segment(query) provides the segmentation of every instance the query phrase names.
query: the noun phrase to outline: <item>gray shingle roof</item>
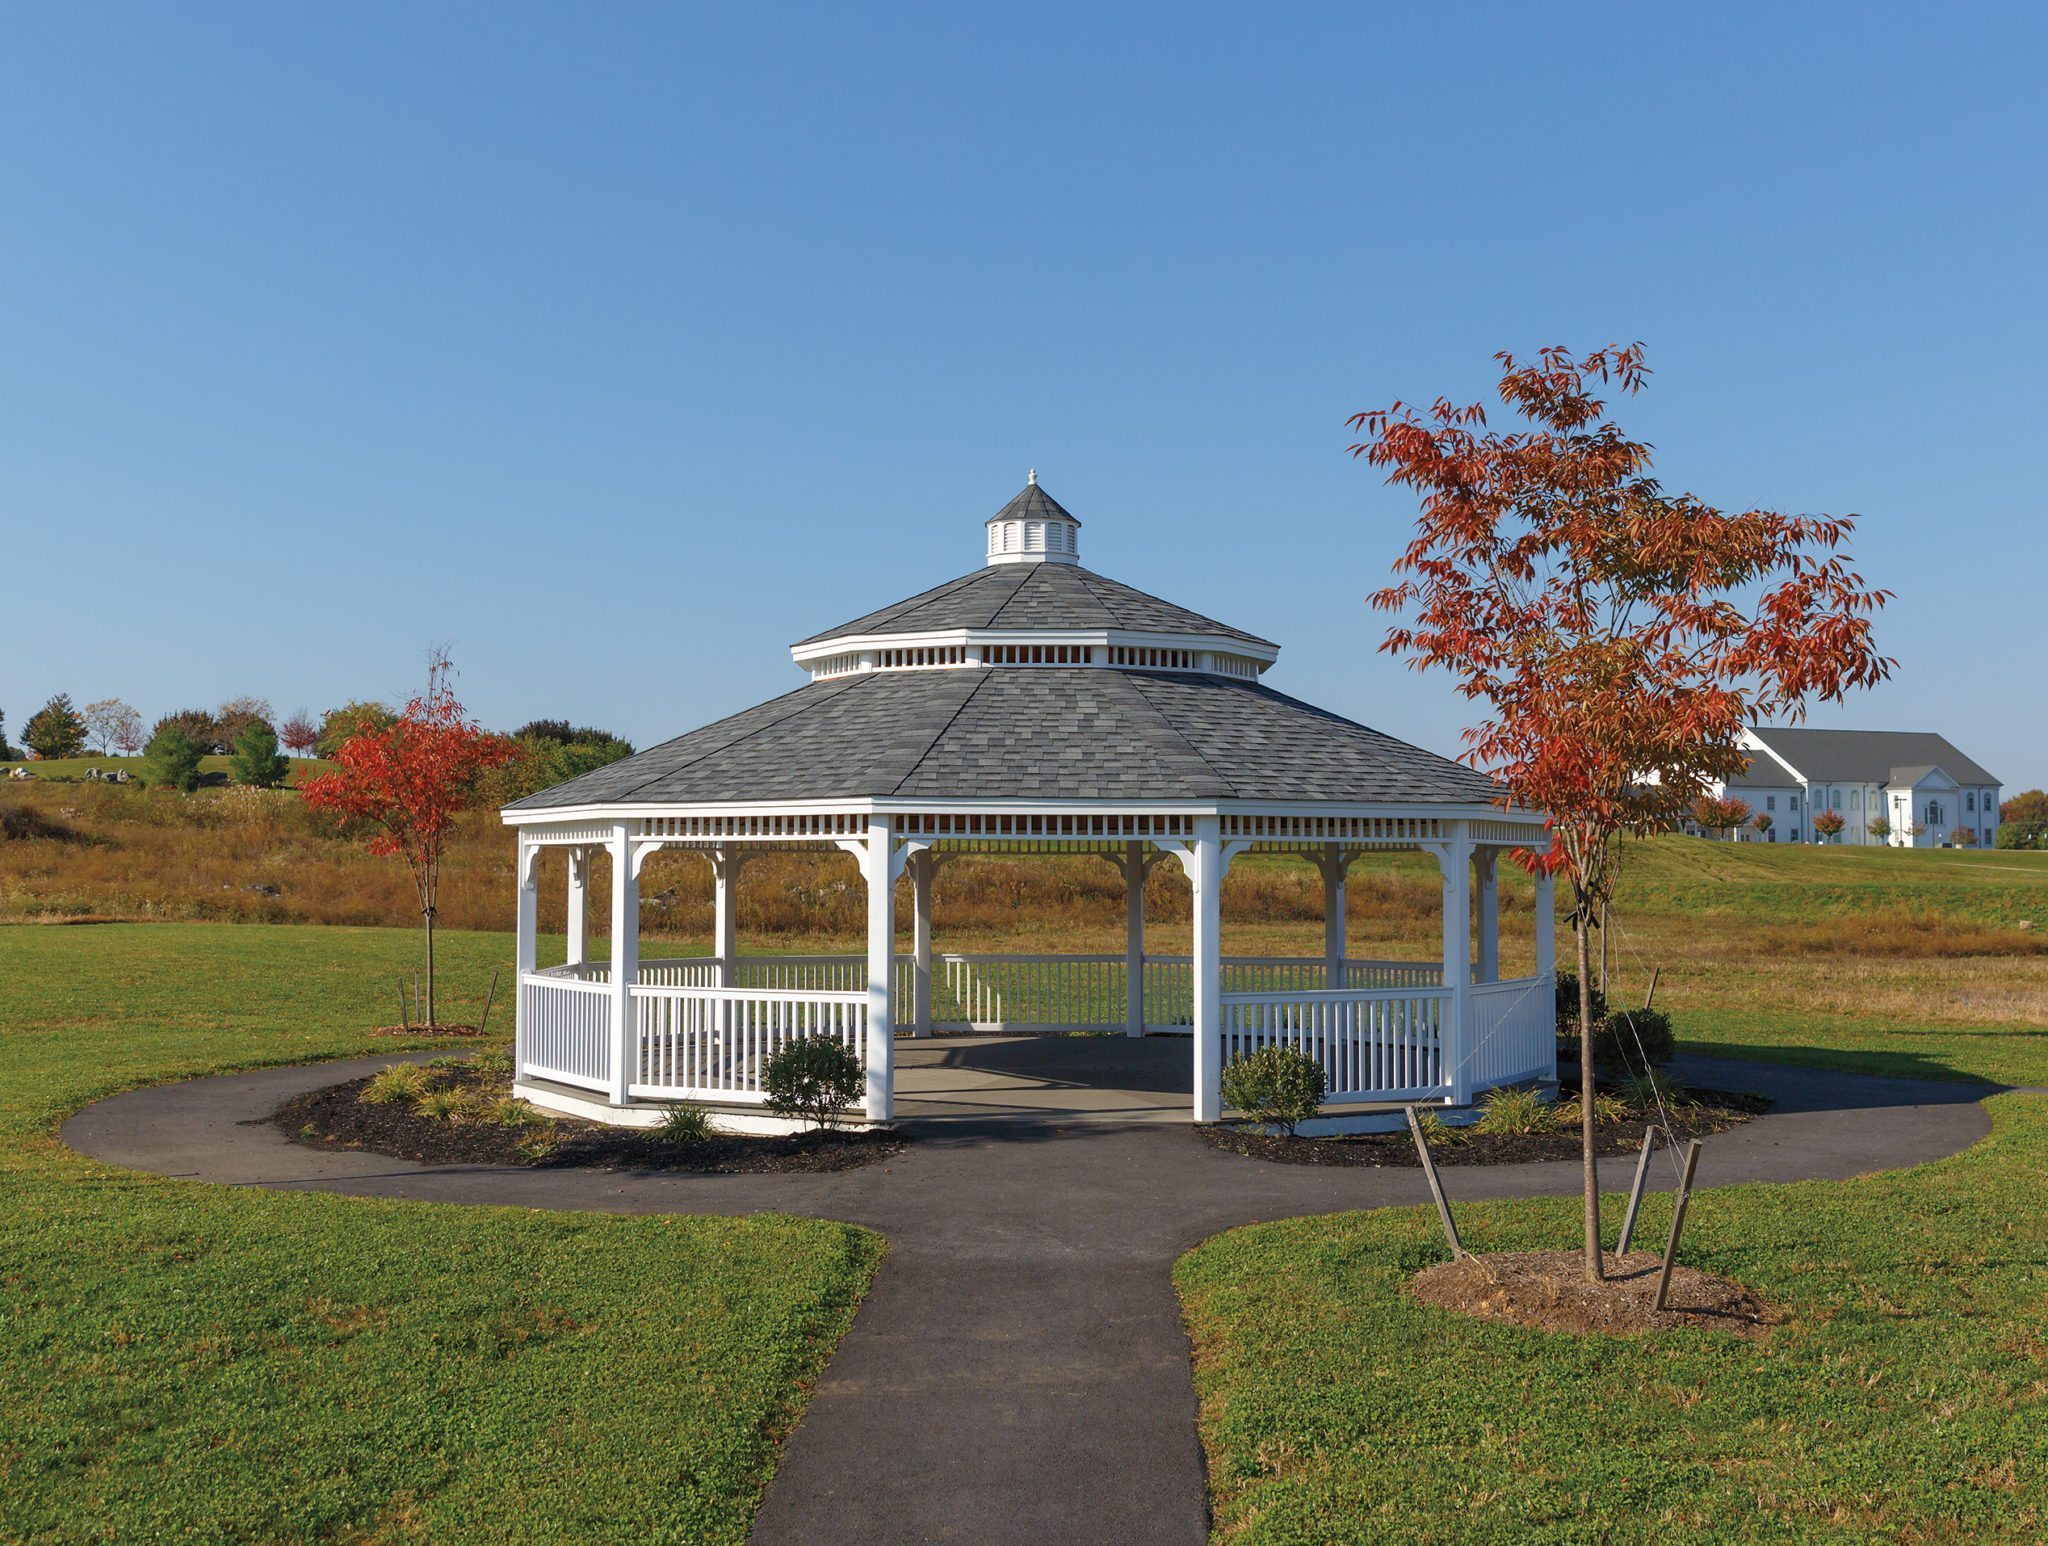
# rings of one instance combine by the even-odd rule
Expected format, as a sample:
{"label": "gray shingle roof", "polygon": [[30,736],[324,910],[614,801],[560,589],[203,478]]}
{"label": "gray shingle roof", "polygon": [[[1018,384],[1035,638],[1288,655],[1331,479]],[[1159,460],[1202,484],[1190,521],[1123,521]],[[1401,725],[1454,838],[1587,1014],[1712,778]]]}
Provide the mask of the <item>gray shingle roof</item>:
{"label": "gray shingle roof", "polygon": [[916,633],[955,629],[1117,629],[1140,632],[1212,635],[1270,647],[1271,642],[1067,562],[991,564],[893,605],[798,641],[798,648],[843,636]]}
{"label": "gray shingle roof", "polygon": [[1418,804],[1485,804],[1495,795],[1492,780],[1470,769],[1244,679],[1084,667],[876,672],[819,682],[519,801],[507,809],[838,798],[1264,800]]}
{"label": "gray shingle roof", "polygon": [[1774,728],[1757,726],[1751,732],[1808,780],[1816,782],[1857,782],[1884,785],[1893,781],[1894,771],[1938,766],[1963,784],[1999,784],[1999,780],[1940,736],[1932,733],[1817,729],[1808,727]]}
{"label": "gray shingle roof", "polygon": [[991,525],[1001,521],[1016,519],[1064,520],[1078,527],[1081,522],[1042,490],[1034,480],[984,524]]}

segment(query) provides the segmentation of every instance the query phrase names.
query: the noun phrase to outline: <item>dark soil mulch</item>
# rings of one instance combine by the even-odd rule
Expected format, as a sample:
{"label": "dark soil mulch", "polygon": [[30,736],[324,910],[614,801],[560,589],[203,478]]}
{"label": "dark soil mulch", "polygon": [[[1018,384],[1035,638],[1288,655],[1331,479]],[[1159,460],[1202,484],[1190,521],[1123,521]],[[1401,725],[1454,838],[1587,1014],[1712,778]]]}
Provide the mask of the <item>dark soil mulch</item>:
{"label": "dark soil mulch", "polygon": [[1618,1334],[1691,1327],[1714,1329],[1745,1337],[1759,1336],[1775,1317],[1749,1289],[1731,1280],[1680,1265],[1675,1268],[1665,1311],[1653,1309],[1660,1256],[1642,1251],[1608,1261],[1606,1281],[1587,1282],[1580,1252],[1566,1251],[1494,1253],[1457,1259],[1421,1271],[1408,1289],[1419,1301],[1463,1313],[1551,1331]]}
{"label": "dark soil mulch", "polygon": [[[1420,1161],[1407,1129],[1386,1133],[1310,1137],[1270,1134],[1248,1123],[1200,1124],[1195,1132],[1212,1146],[1250,1158],[1303,1165],[1397,1167],[1417,1167]],[[1576,1159],[1581,1153],[1578,1127],[1520,1135],[1486,1134],[1469,1127],[1451,1129],[1455,1136],[1432,1139],[1431,1153],[1439,1167]],[[1761,1096],[1697,1090],[1690,1093],[1693,1104],[1671,1108],[1672,1126],[1680,1140],[1728,1130],[1767,1110],[1771,1102]],[[1639,1149],[1646,1120],[1638,1115],[1621,1121],[1596,1123],[1596,1152],[1601,1155],[1632,1153]]]}
{"label": "dark soil mulch", "polygon": [[400,1025],[388,1025],[376,1027],[370,1033],[377,1036],[400,1037],[471,1038],[486,1034],[484,1029],[471,1024],[437,1022],[432,1024]]}
{"label": "dark soil mulch", "polygon": [[[311,1091],[287,1101],[268,1119],[295,1141],[315,1148],[375,1153],[424,1163],[661,1170],[722,1174],[837,1171],[856,1168],[898,1155],[907,1146],[903,1135],[889,1131],[854,1130],[813,1132],[786,1136],[720,1135],[700,1143],[675,1143],[652,1133],[558,1117],[541,1126],[507,1127],[484,1116],[452,1119],[423,1117],[404,1104],[368,1104],[358,1099],[367,1077]],[[441,1070],[446,1086],[503,1092],[503,1086],[463,1069]]]}

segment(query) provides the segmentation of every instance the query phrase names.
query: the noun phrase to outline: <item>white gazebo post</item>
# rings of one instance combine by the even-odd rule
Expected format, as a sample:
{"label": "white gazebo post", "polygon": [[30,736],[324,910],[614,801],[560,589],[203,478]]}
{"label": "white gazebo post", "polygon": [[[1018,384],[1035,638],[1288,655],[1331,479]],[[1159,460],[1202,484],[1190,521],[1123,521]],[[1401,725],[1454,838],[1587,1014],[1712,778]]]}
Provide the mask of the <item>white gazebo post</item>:
{"label": "white gazebo post", "polygon": [[1223,868],[1223,855],[1218,816],[1196,817],[1194,842],[1182,850],[1182,863],[1188,868],[1193,891],[1191,958],[1193,1039],[1193,1109],[1196,1122],[1215,1122],[1221,1120],[1221,937],[1220,896]]}
{"label": "white gazebo post", "polygon": [[1554,909],[1554,878],[1548,871],[1538,873],[1535,878],[1534,919],[1535,971],[1538,977],[1555,974]]}
{"label": "white gazebo post", "polygon": [[1436,847],[1443,878],[1443,982],[1451,995],[1440,1031],[1443,1066],[1454,1105],[1469,1104],[1471,1025],[1472,1016],[1471,903],[1472,845],[1468,821],[1447,821],[1449,841]]}
{"label": "white gazebo post", "polygon": [[636,859],[629,821],[615,822],[611,844],[611,947],[609,977],[612,1042],[609,1096],[613,1105],[627,1104],[637,1055],[637,1037],[632,990],[638,978],[638,892]]}
{"label": "white gazebo post", "polygon": [[913,983],[912,1032],[918,1038],[932,1035],[932,884],[937,861],[936,852],[925,850],[912,855],[908,861],[913,901]]}
{"label": "white gazebo post", "polygon": [[585,845],[568,848],[567,903],[567,932],[566,963],[573,966],[580,966],[588,961],[588,881],[591,851]]}
{"label": "white gazebo post", "polygon": [[1479,921],[1477,981],[1483,983],[1497,982],[1499,978],[1499,927],[1498,850],[1489,846],[1475,849],[1474,858],[1478,884]]}
{"label": "white gazebo post", "polygon": [[1125,844],[1121,862],[1126,888],[1126,926],[1125,976],[1126,980],[1125,1028],[1128,1037],[1142,1037],[1145,1033],[1144,998],[1144,894],[1147,870],[1143,843],[1132,841]]}
{"label": "white gazebo post", "polygon": [[868,817],[866,843],[861,860],[867,892],[867,1008],[864,1064],[866,1070],[864,1110],[869,1121],[887,1122],[893,1113],[893,1030],[891,996],[894,956],[894,879],[896,870],[891,819],[885,815],[873,814]]}
{"label": "white gazebo post", "polygon": [[737,985],[736,879],[744,858],[738,849],[723,846],[712,850],[710,856],[714,878],[714,955],[713,982],[719,988]]}
{"label": "white gazebo post", "polygon": [[1324,989],[1340,989],[1345,986],[1346,922],[1346,880],[1350,857],[1340,844],[1330,843],[1316,859],[1324,884]]}
{"label": "white gazebo post", "polygon": [[521,833],[517,844],[516,865],[517,892],[516,905],[515,988],[515,1068],[524,1066],[531,1031],[525,986],[526,977],[537,969],[537,878],[539,847]]}

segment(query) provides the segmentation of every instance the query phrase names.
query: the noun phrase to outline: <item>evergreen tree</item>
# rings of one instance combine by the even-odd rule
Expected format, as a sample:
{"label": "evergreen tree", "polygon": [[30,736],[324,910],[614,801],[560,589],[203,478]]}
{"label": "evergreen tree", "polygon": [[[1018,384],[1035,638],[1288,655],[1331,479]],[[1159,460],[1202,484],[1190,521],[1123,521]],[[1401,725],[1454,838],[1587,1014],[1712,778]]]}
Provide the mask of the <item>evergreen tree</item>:
{"label": "evergreen tree", "polygon": [[87,732],[84,721],[74,708],[67,694],[58,693],[29,720],[23,731],[25,743],[43,759],[56,759],[76,756],[84,750]]}
{"label": "evergreen tree", "polygon": [[198,786],[202,750],[179,724],[172,722],[159,728],[145,749],[142,776],[144,782],[152,787],[163,786],[189,792]]}
{"label": "evergreen tree", "polygon": [[16,760],[16,752],[8,745],[5,734],[5,718],[4,711],[0,711],[0,761],[7,761]]}
{"label": "evergreen tree", "polygon": [[244,727],[234,745],[231,762],[231,774],[235,782],[261,788],[274,788],[284,782],[287,772],[287,759],[281,754],[276,732],[262,720],[251,720]]}

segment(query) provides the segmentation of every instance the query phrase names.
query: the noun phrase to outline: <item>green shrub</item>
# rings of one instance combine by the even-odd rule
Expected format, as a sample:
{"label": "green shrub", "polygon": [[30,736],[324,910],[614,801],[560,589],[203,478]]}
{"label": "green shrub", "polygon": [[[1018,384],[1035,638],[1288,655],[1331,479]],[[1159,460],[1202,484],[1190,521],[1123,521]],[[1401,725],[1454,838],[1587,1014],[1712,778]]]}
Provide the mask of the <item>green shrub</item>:
{"label": "green shrub", "polygon": [[1298,1123],[1313,1117],[1320,1108],[1326,1089],[1324,1070],[1317,1061],[1291,1048],[1266,1046],[1232,1060],[1224,1068],[1220,1082],[1224,1103],[1246,1113],[1264,1125],[1275,1126],[1292,1136]]}
{"label": "green shrub", "polygon": [[768,1059],[761,1076],[768,1106],[777,1115],[806,1122],[810,1127],[830,1127],[843,1110],[862,1099],[866,1077],[857,1057],[840,1043],[821,1037],[801,1037],[785,1045]]}
{"label": "green shrub", "polygon": [[1596,1066],[1642,1070],[1646,1062],[1653,1067],[1669,1062],[1676,1052],[1675,1038],[1669,1017],[1655,1009],[1626,1009],[1612,1011],[1595,1029],[1593,1052]]}
{"label": "green shrub", "polygon": [[1481,1098],[1479,1119],[1474,1125],[1477,1132],[1498,1136],[1520,1136],[1540,1132],[1551,1126],[1553,1117],[1552,1107],[1534,1089],[1526,1087],[1503,1087],[1486,1091]]}
{"label": "green shrub", "polygon": [[715,1131],[707,1114],[699,1108],[677,1103],[669,1107],[655,1130],[664,1141],[679,1144],[700,1144],[715,1137]]}
{"label": "green shrub", "polygon": [[168,787],[188,792],[198,788],[202,750],[181,727],[173,724],[158,730],[146,747],[141,775],[143,782],[152,787]]}
{"label": "green shrub", "polygon": [[403,1063],[390,1066],[368,1080],[359,1094],[360,1102],[370,1104],[409,1104],[418,1100],[437,1081],[434,1074],[417,1064]]}
{"label": "green shrub", "polygon": [[279,750],[276,732],[266,723],[252,719],[243,729],[234,743],[231,761],[231,773],[235,782],[257,788],[276,788],[286,780],[289,763]]}
{"label": "green shrub", "polygon": [[[1558,971],[1555,978],[1555,1005],[1557,1033],[1561,1039],[1570,1040],[1575,1047],[1580,1029],[1580,1010],[1578,978],[1574,971]],[[1591,991],[1592,1016],[1596,1025],[1606,1017],[1608,1005],[1604,993],[1596,984]]]}
{"label": "green shrub", "polygon": [[1417,1124],[1426,1143],[1433,1148],[1443,1145],[1462,1141],[1468,1131],[1467,1127],[1450,1125],[1433,1109],[1424,1109],[1417,1114]]}

